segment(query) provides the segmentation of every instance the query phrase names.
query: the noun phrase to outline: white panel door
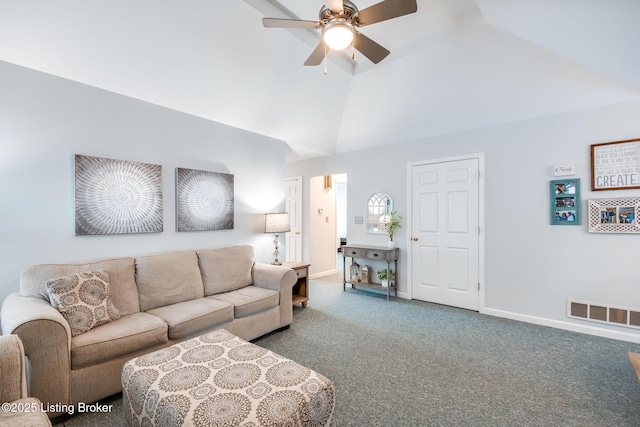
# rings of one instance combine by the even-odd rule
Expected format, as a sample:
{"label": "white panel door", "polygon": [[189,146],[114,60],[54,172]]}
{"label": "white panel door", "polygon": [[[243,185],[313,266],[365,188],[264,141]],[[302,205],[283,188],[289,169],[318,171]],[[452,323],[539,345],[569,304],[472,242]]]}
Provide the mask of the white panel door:
{"label": "white panel door", "polygon": [[411,167],[411,258],[411,298],[475,310],[479,309],[479,197],[478,158],[445,162],[415,165]]}
{"label": "white panel door", "polygon": [[285,179],[285,195],[286,211],[289,213],[290,219],[291,232],[286,233],[286,261],[291,261],[302,262],[302,236],[301,232],[302,228],[302,177],[295,177]]}

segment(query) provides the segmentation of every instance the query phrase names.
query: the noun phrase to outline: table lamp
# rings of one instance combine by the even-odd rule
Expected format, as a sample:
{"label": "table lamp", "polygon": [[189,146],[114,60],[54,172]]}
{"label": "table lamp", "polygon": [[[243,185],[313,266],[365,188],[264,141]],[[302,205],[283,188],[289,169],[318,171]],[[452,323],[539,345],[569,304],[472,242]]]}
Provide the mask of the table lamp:
{"label": "table lamp", "polygon": [[273,265],[279,265],[283,264],[279,260],[279,234],[281,233],[290,231],[290,221],[288,213],[267,213],[265,216],[265,233],[275,233],[274,242],[274,260]]}

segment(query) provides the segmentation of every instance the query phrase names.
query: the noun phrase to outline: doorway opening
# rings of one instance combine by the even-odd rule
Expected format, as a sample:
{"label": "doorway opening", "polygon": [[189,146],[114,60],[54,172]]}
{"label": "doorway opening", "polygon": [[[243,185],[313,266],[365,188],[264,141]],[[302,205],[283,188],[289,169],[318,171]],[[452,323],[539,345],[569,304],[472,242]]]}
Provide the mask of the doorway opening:
{"label": "doorway opening", "polygon": [[310,240],[310,279],[321,278],[328,280],[333,276],[341,282],[342,274],[342,255],[339,251],[342,245],[346,244],[347,234],[347,173],[342,173],[322,176],[312,177],[310,181],[310,216],[309,220]]}

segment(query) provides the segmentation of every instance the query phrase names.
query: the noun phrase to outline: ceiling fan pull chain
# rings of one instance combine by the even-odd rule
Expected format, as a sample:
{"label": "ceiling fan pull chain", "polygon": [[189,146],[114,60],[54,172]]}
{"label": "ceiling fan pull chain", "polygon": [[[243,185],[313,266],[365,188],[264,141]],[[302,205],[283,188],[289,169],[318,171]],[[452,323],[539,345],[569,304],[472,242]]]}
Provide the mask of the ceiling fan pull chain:
{"label": "ceiling fan pull chain", "polygon": [[327,47],[325,43],[324,48],[325,52],[324,57],[324,75],[327,75]]}

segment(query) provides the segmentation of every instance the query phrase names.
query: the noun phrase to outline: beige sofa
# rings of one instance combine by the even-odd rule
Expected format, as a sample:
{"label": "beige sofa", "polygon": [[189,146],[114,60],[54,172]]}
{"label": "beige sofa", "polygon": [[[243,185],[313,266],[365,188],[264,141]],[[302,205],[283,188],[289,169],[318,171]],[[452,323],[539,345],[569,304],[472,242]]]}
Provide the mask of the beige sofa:
{"label": "beige sofa", "polygon": [[14,335],[0,336],[0,402],[3,406],[0,410],[0,427],[26,426],[31,427],[50,427],[51,423],[48,417],[42,410],[41,402],[37,399],[28,396],[25,372],[25,358],[23,346],[19,338]]}
{"label": "beige sofa", "polygon": [[[252,246],[235,246],[229,248],[174,252],[160,255],[104,260],[83,264],[37,265],[24,270],[20,279],[20,290],[6,298],[0,311],[3,334],[16,334],[21,338],[29,363],[30,394],[48,405],[74,405],[93,402],[121,391],[120,371],[127,360],[217,328],[223,328],[248,341],[272,331],[288,327],[292,321],[291,291],[296,279],[295,271],[284,267],[256,262]],[[121,317],[73,337],[69,324],[57,309],[51,305],[45,283],[54,278],[98,270],[107,270],[111,300]]]}

